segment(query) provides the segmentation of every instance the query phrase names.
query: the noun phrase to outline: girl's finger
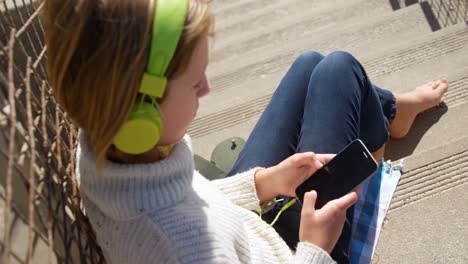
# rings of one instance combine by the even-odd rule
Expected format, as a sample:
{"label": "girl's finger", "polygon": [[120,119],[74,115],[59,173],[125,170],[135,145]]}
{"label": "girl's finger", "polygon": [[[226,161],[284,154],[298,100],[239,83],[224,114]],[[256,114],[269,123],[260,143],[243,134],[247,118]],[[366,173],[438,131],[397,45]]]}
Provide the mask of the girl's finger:
{"label": "girl's finger", "polygon": [[335,154],[316,154],[317,158],[322,164],[326,164],[327,163],[337,155]]}
{"label": "girl's finger", "polygon": [[337,207],[343,210],[347,210],[350,207],[356,202],[358,197],[357,193],[353,191],[340,198],[334,200],[331,202],[334,202]]}
{"label": "girl's finger", "polygon": [[315,212],[315,205],[317,197],[317,193],[314,191],[309,191],[311,192],[307,192],[304,194],[303,205],[302,210],[306,210],[306,212],[313,213]]}
{"label": "girl's finger", "polygon": [[350,207],[356,202],[357,198],[357,194],[353,192],[351,192],[341,198],[330,201],[323,207],[319,210],[320,215],[326,219],[336,219],[340,217],[341,215],[345,215],[346,214],[346,210]]}
{"label": "girl's finger", "polygon": [[306,152],[302,153],[295,154],[298,155],[298,166],[315,166],[315,162],[318,161],[317,154],[316,154],[313,152]]}

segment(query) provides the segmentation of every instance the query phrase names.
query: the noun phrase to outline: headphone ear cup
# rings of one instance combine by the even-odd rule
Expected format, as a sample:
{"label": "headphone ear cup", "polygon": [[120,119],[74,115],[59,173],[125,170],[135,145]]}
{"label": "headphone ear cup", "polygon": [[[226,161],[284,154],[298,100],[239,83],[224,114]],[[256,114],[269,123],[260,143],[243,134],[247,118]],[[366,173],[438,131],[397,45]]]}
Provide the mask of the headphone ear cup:
{"label": "headphone ear cup", "polygon": [[158,107],[148,102],[140,102],[135,104],[130,114],[128,119],[121,128],[114,139],[114,145],[123,152],[130,154],[142,154],[152,149],[160,139],[162,130],[162,117]]}

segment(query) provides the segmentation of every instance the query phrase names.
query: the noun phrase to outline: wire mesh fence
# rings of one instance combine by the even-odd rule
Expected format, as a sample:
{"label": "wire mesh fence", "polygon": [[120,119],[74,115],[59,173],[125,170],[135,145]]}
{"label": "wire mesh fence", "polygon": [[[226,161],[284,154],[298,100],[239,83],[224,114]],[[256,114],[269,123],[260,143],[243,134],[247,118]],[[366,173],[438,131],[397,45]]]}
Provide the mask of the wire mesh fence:
{"label": "wire mesh fence", "polygon": [[393,10],[397,10],[406,6],[410,6],[415,4],[419,4],[421,8],[432,31],[436,31],[441,29],[447,27],[458,24],[463,22],[468,23],[468,0],[388,0]]}
{"label": "wire mesh fence", "polygon": [[75,152],[78,133],[51,94],[45,68],[46,48],[44,44],[43,31],[40,21],[40,13],[43,6],[42,1],[22,0],[0,0],[0,214],[3,218],[0,226],[2,263],[100,263],[105,262],[91,227],[86,217],[80,209],[80,199],[77,188],[75,174]]}

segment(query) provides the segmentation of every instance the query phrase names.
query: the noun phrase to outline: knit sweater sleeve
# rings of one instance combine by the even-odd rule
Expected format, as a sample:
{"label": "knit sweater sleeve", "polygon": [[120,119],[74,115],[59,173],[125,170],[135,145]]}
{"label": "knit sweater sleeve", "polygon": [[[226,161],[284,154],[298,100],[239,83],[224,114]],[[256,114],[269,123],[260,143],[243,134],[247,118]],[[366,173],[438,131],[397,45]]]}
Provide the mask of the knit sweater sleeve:
{"label": "knit sweater sleeve", "polygon": [[255,168],[245,172],[237,174],[233,176],[224,178],[223,179],[213,180],[212,183],[220,190],[235,204],[246,209],[258,212],[261,210],[260,203],[256,190],[254,178],[255,172],[260,168]]}
{"label": "knit sweater sleeve", "polygon": [[336,263],[327,252],[320,248],[310,243],[306,242],[299,242],[295,254],[290,257],[289,264],[302,263],[313,263],[328,264],[332,264]]}

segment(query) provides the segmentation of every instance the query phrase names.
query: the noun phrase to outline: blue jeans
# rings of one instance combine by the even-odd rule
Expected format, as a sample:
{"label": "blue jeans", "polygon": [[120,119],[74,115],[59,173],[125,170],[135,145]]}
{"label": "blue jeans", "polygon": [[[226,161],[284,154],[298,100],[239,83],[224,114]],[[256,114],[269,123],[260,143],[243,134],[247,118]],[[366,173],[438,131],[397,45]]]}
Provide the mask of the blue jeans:
{"label": "blue jeans", "polygon": [[[325,57],[315,52],[305,52],[298,57],[282,80],[251,134],[231,171],[227,175],[233,175],[257,166],[264,167],[274,166],[295,153],[311,151],[318,153],[337,153],[352,141],[358,138],[362,140],[371,152],[378,150],[389,138],[388,127],[396,113],[395,98],[392,93],[372,85],[360,63],[350,54],[338,51],[332,53]],[[276,230],[291,248],[295,248],[299,240],[299,232],[301,205],[297,203],[285,211],[274,226]],[[340,238],[331,255],[339,263],[347,263],[353,209],[347,210],[347,218]],[[264,219],[270,223],[283,204],[278,204],[274,209],[266,214]]]}

